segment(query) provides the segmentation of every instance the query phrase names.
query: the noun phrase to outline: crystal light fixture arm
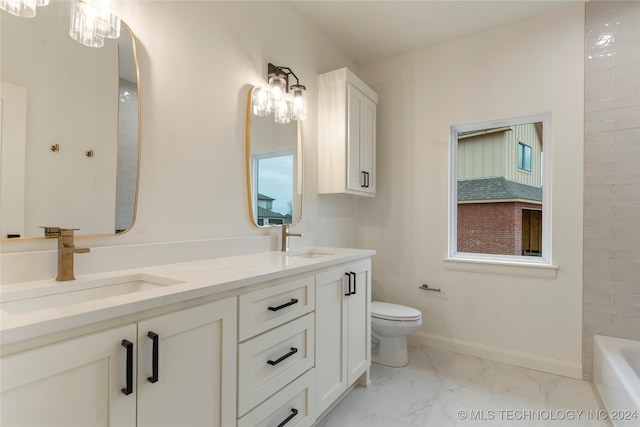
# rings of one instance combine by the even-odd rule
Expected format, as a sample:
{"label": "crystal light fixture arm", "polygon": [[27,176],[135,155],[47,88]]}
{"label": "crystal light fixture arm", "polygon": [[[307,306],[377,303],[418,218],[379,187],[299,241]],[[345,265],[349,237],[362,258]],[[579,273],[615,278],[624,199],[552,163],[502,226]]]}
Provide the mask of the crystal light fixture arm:
{"label": "crystal light fixture arm", "polygon": [[[305,119],[306,113],[306,87],[300,84],[299,79],[290,67],[282,66],[277,66],[268,62],[268,77],[269,89],[260,88],[254,91],[252,101],[252,110],[254,115],[261,116],[265,116],[273,113],[275,122],[281,124],[286,124],[292,119],[297,121]],[[289,75],[296,79],[296,84],[289,86]]]}
{"label": "crystal light fixture arm", "polygon": [[288,84],[289,82],[289,75],[292,75],[296,80],[296,86],[299,86],[299,80],[297,76],[290,67],[282,66],[276,66],[272,63],[268,63],[268,76],[277,75],[284,75],[286,80],[287,88],[289,88]]}

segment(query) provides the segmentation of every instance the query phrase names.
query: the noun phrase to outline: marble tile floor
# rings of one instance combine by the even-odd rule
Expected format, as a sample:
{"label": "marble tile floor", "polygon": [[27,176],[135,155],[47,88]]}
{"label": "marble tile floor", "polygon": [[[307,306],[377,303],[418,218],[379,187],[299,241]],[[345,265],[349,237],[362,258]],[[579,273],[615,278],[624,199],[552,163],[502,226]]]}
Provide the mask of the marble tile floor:
{"label": "marble tile floor", "polygon": [[578,380],[429,347],[409,345],[409,364],[402,368],[394,368],[373,364],[371,370],[371,385],[367,388],[355,387],[316,427],[407,427],[411,426],[432,427],[460,426],[487,427],[519,427],[550,426],[557,427],[610,426],[609,422],[602,419],[603,413],[590,383]]}

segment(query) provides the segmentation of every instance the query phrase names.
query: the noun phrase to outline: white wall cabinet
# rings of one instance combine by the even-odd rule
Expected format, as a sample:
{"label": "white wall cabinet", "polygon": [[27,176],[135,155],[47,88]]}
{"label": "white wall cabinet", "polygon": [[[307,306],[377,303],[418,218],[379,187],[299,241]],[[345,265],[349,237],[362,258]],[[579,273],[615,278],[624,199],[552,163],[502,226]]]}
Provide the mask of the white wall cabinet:
{"label": "white wall cabinet", "polygon": [[377,94],[347,68],[343,68],[318,76],[318,100],[319,116],[318,120],[319,180],[319,193],[345,193],[374,197],[376,190],[376,122]]}
{"label": "white wall cabinet", "polygon": [[370,260],[365,260],[320,273],[316,277],[316,411],[319,415],[328,408],[357,380],[363,375],[367,373],[370,366],[370,336],[371,264]]}
{"label": "white wall cabinet", "polygon": [[[0,360],[2,378],[1,415],[1,426],[63,425],[68,426],[176,426],[189,425],[230,426],[235,424],[236,350],[236,298],[232,297],[123,326],[5,357]],[[156,335],[157,357],[154,361],[154,340],[150,337],[149,331]]]}

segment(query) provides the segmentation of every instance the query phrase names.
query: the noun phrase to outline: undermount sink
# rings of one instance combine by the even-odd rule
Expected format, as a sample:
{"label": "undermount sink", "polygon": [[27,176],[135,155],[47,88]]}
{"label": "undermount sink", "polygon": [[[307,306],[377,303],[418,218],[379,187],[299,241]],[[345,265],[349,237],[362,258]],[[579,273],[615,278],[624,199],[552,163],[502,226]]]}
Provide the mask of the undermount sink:
{"label": "undermount sink", "polygon": [[311,249],[296,250],[288,252],[283,252],[282,255],[286,257],[290,257],[309,258],[311,259],[316,258],[320,258],[335,255],[332,251],[326,250],[313,248]]}
{"label": "undermount sink", "polygon": [[13,314],[20,314],[85,302],[116,296],[136,293],[182,283],[178,280],[145,274],[132,274],[121,276],[90,280],[77,280],[70,282],[47,282],[41,286],[31,287],[27,289],[18,289],[0,294],[0,310]]}

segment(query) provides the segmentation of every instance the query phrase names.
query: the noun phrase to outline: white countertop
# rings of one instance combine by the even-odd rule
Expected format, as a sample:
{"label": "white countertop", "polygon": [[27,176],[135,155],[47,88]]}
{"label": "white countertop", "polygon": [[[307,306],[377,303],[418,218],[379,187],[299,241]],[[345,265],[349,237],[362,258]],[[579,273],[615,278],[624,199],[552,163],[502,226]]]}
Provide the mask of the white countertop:
{"label": "white countertop", "polygon": [[6,300],[20,293],[54,287],[58,288],[81,282],[112,278],[126,275],[143,274],[176,280],[182,283],[125,294],[18,314],[12,314],[0,309],[0,344],[7,344],[127,315],[176,303],[238,289],[263,282],[373,256],[376,251],[355,249],[314,247],[295,250],[290,255],[305,253],[312,250],[331,254],[315,258],[300,256],[290,256],[278,251],[171,264],[80,276],[73,282],[57,282],[53,280],[23,283],[3,286],[0,292],[0,299]]}

